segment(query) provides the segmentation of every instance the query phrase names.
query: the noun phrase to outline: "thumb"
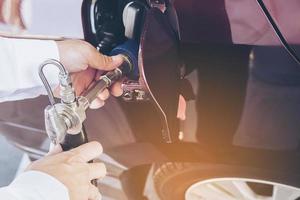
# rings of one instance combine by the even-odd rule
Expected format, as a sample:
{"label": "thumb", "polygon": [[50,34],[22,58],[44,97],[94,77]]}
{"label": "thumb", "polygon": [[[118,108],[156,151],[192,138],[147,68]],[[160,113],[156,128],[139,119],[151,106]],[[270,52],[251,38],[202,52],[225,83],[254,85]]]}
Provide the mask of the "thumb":
{"label": "thumb", "polygon": [[51,144],[49,152],[48,151],[47,156],[49,156],[57,154],[63,151],[61,145],[59,145],[59,144],[54,146],[54,145]]}
{"label": "thumb", "polygon": [[108,56],[101,54],[97,51],[95,50],[93,54],[90,55],[88,63],[89,67],[96,69],[101,70],[107,71],[112,70],[118,67],[122,64],[124,60],[123,56],[119,55],[113,56]]}

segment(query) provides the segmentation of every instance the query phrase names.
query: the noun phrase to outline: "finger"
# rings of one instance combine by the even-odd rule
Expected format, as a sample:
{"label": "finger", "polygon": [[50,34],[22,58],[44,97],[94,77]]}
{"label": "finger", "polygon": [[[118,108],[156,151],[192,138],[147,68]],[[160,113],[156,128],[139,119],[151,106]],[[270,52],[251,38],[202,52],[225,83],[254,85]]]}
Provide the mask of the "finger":
{"label": "finger", "polygon": [[98,98],[97,98],[93,101],[92,102],[89,107],[91,108],[89,109],[98,109],[104,106],[105,105],[105,101],[101,100]]}
{"label": "finger", "polygon": [[103,150],[102,145],[98,142],[89,142],[71,150],[69,151],[72,152],[72,156],[74,159],[72,160],[76,160],[82,162],[87,162],[95,158],[100,156],[102,154]]}
{"label": "finger", "polygon": [[88,197],[89,200],[101,200],[102,198],[102,197],[98,189],[98,188],[91,184],[89,188],[89,192]]}
{"label": "finger", "polygon": [[119,55],[115,56],[108,56],[100,54],[96,49],[89,57],[88,61],[88,65],[93,68],[100,70],[103,70],[108,71],[114,69],[118,67],[122,64],[124,59],[123,56]]}
{"label": "finger", "polygon": [[62,148],[61,145],[57,144],[59,145],[57,145],[50,147],[50,149],[48,153],[47,152],[47,156],[49,156],[57,154],[61,152],[62,152]]}
{"label": "finger", "polygon": [[108,89],[104,89],[98,96],[98,100],[99,99],[103,101],[107,100],[108,99],[110,95]]}
{"label": "finger", "polygon": [[87,70],[76,73],[74,73],[71,75],[72,81],[72,83],[74,87],[76,94],[77,95],[79,95],[85,90],[89,87],[94,78],[96,74],[96,70],[92,69],[93,68],[88,68]]}
{"label": "finger", "polygon": [[89,165],[88,163],[89,169],[89,178],[90,180],[97,179],[105,177],[105,176],[107,172],[105,165],[102,163],[90,163]]}
{"label": "finger", "polygon": [[114,83],[111,87],[111,94],[116,97],[118,97],[122,95],[123,93],[122,84],[121,82],[118,82]]}

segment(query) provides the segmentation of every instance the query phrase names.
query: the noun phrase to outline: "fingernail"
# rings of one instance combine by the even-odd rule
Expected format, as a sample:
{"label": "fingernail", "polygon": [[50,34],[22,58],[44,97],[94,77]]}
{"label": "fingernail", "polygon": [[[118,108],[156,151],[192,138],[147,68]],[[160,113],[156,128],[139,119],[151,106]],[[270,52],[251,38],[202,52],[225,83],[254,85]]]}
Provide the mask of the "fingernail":
{"label": "fingernail", "polygon": [[117,56],[112,56],[112,58],[113,62],[119,65],[122,64],[123,60],[124,62],[124,59],[122,55],[115,55]]}
{"label": "fingernail", "polygon": [[98,95],[98,98],[103,101],[107,100],[109,98],[110,94],[108,90],[106,89]]}
{"label": "fingernail", "polygon": [[105,103],[106,102],[99,99],[95,99],[90,105],[89,107],[92,109],[97,109],[103,106],[104,106]]}

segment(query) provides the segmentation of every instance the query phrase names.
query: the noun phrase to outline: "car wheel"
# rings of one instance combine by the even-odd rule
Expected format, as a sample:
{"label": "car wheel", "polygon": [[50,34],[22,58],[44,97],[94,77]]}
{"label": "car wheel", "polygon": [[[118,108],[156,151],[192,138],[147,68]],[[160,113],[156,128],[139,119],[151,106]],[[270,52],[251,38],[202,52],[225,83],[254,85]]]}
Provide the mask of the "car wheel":
{"label": "car wheel", "polygon": [[192,200],[272,200],[300,200],[299,175],[290,176],[283,172],[246,167],[224,165],[218,164],[184,163],[178,163],[166,163],[158,167],[153,176],[154,185],[157,193],[161,200],[181,200],[185,199]]}

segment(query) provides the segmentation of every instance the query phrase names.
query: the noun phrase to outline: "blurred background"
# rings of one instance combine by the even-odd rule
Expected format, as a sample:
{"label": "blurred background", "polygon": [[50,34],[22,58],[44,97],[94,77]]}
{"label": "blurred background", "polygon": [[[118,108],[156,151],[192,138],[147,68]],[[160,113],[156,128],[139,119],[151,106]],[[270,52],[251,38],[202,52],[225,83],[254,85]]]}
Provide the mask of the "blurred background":
{"label": "blurred background", "polygon": [[13,36],[18,35],[28,36],[32,35],[44,37],[60,37],[79,38],[83,38],[83,35],[81,21],[81,6],[82,0],[64,0],[60,1],[42,0],[0,0],[0,35],[9,35]]}

